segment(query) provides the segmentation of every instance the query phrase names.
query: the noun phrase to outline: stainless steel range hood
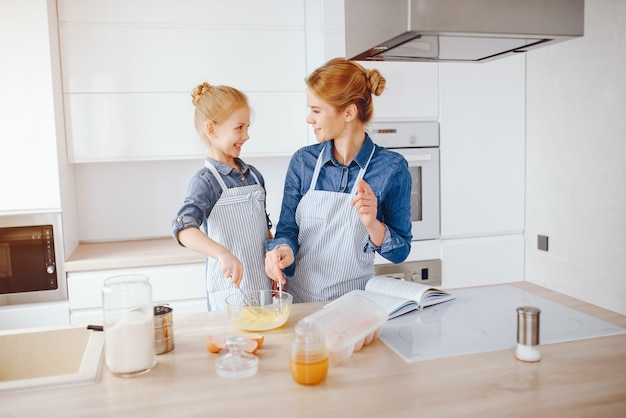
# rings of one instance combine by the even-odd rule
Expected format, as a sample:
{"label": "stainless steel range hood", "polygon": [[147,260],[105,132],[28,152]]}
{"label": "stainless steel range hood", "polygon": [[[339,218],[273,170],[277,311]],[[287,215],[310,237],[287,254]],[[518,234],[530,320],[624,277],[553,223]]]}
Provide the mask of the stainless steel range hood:
{"label": "stainless steel range hood", "polygon": [[453,62],[484,62],[545,46],[583,35],[584,23],[584,0],[345,0],[346,57],[355,60]]}

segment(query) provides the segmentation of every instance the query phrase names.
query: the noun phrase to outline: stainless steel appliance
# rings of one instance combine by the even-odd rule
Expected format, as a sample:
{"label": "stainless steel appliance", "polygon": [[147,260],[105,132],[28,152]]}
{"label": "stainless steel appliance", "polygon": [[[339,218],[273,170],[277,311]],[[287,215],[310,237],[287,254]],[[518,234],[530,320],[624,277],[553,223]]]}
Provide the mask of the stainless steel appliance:
{"label": "stainless steel appliance", "polygon": [[27,214],[4,216],[0,216],[0,305],[9,305],[67,300],[67,293],[62,244],[61,213],[46,213],[44,214]]}
{"label": "stainless steel appliance", "polygon": [[379,145],[402,154],[407,160],[412,178],[411,209],[412,232],[414,241],[419,240],[436,239],[440,237],[440,193],[439,170],[439,124],[435,122],[374,122],[369,125],[368,130],[374,142]]}
{"label": "stainless steel appliance", "polygon": [[582,36],[584,31],[584,0],[357,0],[345,0],[346,57],[357,60],[464,62],[485,62]]}
{"label": "stainless steel appliance", "polygon": [[[413,241],[433,240],[440,238],[440,183],[439,160],[439,124],[435,121],[420,121],[382,122],[375,121],[369,124],[368,131],[374,142],[379,145],[402,154],[407,160],[412,179],[411,206],[411,214]],[[412,261],[399,264],[382,264],[375,267],[376,274],[387,275],[432,286],[440,286],[442,281],[442,272],[441,259]]]}

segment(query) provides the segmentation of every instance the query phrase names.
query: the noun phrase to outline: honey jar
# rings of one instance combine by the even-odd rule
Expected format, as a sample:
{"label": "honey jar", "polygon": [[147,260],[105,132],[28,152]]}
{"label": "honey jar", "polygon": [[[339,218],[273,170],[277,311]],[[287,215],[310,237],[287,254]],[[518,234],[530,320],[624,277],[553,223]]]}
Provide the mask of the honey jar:
{"label": "honey jar", "polygon": [[304,385],[314,385],[323,382],[327,376],[329,360],[322,327],[316,322],[301,320],[295,326],[290,359],[290,368],[292,376],[295,382]]}

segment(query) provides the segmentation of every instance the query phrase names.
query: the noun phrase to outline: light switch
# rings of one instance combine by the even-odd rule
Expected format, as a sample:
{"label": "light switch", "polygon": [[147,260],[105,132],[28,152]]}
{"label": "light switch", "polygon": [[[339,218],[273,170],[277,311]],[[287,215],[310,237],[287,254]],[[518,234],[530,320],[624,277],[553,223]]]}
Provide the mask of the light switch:
{"label": "light switch", "polygon": [[540,235],[538,235],[538,248],[539,250],[548,251],[548,236]]}

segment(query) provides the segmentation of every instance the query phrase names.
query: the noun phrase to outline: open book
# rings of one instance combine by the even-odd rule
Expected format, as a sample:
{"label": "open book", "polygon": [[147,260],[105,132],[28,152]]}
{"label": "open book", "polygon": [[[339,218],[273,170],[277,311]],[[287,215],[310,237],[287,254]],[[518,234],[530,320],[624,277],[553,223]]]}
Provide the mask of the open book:
{"label": "open book", "polygon": [[445,291],[414,282],[402,280],[386,276],[374,276],[368,281],[364,290],[354,290],[339,298],[340,299],[349,295],[358,294],[382,306],[386,309],[390,319],[414,310],[420,310],[426,307],[452,300],[456,297]]}

